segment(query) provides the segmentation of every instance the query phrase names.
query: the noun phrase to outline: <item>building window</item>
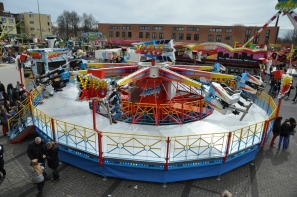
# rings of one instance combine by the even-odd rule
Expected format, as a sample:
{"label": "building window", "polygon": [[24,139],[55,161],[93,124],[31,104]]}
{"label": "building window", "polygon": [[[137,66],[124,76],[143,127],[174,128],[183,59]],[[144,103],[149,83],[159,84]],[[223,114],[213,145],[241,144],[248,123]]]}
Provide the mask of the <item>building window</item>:
{"label": "building window", "polygon": [[122,26],[122,29],[132,29],[132,27],[130,26]]}
{"label": "building window", "polygon": [[164,34],[163,33],[159,33],[159,39],[163,39],[164,38]]}
{"label": "building window", "polygon": [[222,32],[222,29],[220,28],[210,28],[210,32]]}
{"label": "building window", "polygon": [[189,27],[188,26],[187,31],[199,31],[199,28],[197,27]]}
{"label": "building window", "polygon": [[194,34],[194,40],[197,41],[199,40],[199,34]]}
{"label": "building window", "polygon": [[191,34],[187,34],[186,39],[187,40],[191,40]]}
{"label": "building window", "polygon": [[139,32],[139,38],[143,38],[143,32]]}
{"label": "building window", "polygon": [[34,24],[34,21],[30,21],[30,24]]}
{"label": "building window", "polygon": [[32,18],[35,16],[33,14],[29,14],[29,17]]}
{"label": "building window", "polygon": [[270,30],[267,30],[265,35],[265,39],[264,44],[268,44],[270,34]]}
{"label": "building window", "polygon": [[173,31],[184,31],[184,28],[182,27],[173,27]]}
{"label": "building window", "polygon": [[[255,29],[254,35],[255,34],[259,31],[259,29]],[[260,33],[256,35],[257,37],[261,34]]]}
{"label": "building window", "polygon": [[151,33],[147,32],[146,31],[145,38],[150,38],[150,34]]}
{"label": "building window", "polygon": [[231,28],[227,28],[226,31],[226,33],[232,33],[232,29]]}
{"label": "building window", "polygon": [[13,19],[9,19],[9,23],[12,24],[13,24],[14,19],[13,21]]}
{"label": "building window", "polygon": [[179,40],[183,40],[184,39],[184,35],[185,34],[181,33],[179,35]]}
{"label": "building window", "polygon": [[116,33],[116,37],[120,37],[120,32],[117,31]]}
{"label": "building window", "polygon": [[231,40],[233,38],[231,36],[227,36],[226,35],[225,40]]}
{"label": "building window", "polygon": [[208,37],[208,41],[211,41],[212,43],[213,39],[213,35],[209,35]]}
{"label": "building window", "polygon": [[6,23],[6,18],[3,18],[1,19],[3,23]]}
{"label": "building window", "polygon": [[30,27],[30,31],[34,31],[36,29],[34,27]]}
{"label": "building window", "polygon": [[48,21],[50,21],[50,16],[47,16]]}
{"label": "building window", "polygon": [[221,35],[217,35],[216,38],[216,42],[221,42],[222,38],[222,36]]}
{"label": "building window", "polygon": [[119,26],[109,26],[109,29],[119,29]]}
{"label": "building window", "polygon": [[139,29],[142,30],[150,30],[150,26],[139,26]]}
{"label": "building window", "polygon": [[126,32],[122,32],[122,38],[124,38],[125,40],[126,36]]}
{"label": "building window", "polygon": [[50,26],[50,22],[47,22],[48,26]]}
{"label": "building window", "polygon": [[132,36],[132,32],[128,32],[128,38],[131,38]]}
{"label": "building window", "polygon": [[110,31],[109,33],[109,37],[113,37],[113,31]]}
{"label": "building window", "polygon": [[251,29],[246,29],[244,42],[246,42],[250,39],[251,35]]}
{"label": "building window", "polygon": [[152,35],[152,39],[156,39],[156,32],[153,32]]}
{"label": "building window", "polygon": [[163,30],[165,28],[162,26],[153,26],[153,30]]}
{"label": "building window", "polygon": [[258,44],[259,42],[259,37],[254,37],[253,42],[253,44]]}
{"label": "building window", "polygon": [[245,34],[246,36],[250,36],[251,34],[251,29],[246,29],[246,33]]}
{"label": "building window", "polygon": [[31,34],[31,37],[34,38],[35,38],[35,34]]}
{"label": "building window", "polygon": [[176,39],[176,33],[172,33],[172,39]]}

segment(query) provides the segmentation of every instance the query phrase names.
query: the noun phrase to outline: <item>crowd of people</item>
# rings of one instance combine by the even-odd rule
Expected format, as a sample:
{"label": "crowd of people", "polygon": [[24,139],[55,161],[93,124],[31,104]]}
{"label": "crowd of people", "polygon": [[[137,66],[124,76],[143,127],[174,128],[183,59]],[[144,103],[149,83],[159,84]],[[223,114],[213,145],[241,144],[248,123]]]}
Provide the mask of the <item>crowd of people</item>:
{"label": "crowd of people", "polygon": [[[7,120],[12,117],[22,109],[23,107],[22,101],[26,99],[27,98],[27,94],[23,91],[22,86],[17,80],[15,87],[10,82],[5,89],[5,85],[0,82],[0,123],[2,126],[2,131],[4,136],[7,136],[8,125],[8,121]],[[15,124],[20,120],[17,118],[10,121],[11,125]],[[26,121],[22,121],[22,127],[25,128],[26,126]]]}
{"label": "crowd of people", "polygon": [[[36,137],[33,141],[28,144],[27,151],[28,158],[30,159],[29,170],[31,175],[31,179],[34,184],[36,184],[38,192],[37,196],[40,197],[42,196],[43,189],[45,185],[45,180],[52,180],[54,182],[58,182],[60,177],[58,171],[59,163],[59,159],[58,155],[59,151],[59,147],[57,143],[52,141],[45,143],[42,141],[40,137]],[[0,144],[0,184],[3,182],[6,176],[6,171],[4,168],[4,146]],[[52,170],[53,174],[53,178],[51,179],[48,176],[46,170],[46,160],[47,162],[47,166]]]}

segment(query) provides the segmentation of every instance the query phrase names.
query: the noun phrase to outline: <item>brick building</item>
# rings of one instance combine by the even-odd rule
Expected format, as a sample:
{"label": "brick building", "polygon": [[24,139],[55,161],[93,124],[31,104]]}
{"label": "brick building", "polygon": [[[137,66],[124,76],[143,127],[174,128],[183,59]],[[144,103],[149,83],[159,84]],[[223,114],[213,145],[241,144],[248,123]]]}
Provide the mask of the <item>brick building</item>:
{"label": "brick building", "polygon": [[[233,46],[235,42],[244,43],[262,27],[254,26],[225,26],[203,25],[170,24],[122,24],[102,23],[98,23],[98,31],[105,35],[107,39],[116,40],[136,40],[143,41],[163,39],[173,39],[177,42],[201,43],[206,42],[222,42]],[[279,27],[272,27],[266,27],[253,41],[254,44],[262,44],[275,43],[278,36]]]}

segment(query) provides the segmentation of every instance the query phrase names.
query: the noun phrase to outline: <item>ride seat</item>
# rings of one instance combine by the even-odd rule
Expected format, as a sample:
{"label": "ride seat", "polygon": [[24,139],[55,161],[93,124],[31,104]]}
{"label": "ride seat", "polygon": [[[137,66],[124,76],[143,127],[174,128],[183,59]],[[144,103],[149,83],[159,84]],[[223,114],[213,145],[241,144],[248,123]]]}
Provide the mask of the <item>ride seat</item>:
{"label": "ride seat", "polygon": [[228,87],[224,87],[224,88],[229,95],[231,96],[235,94],[239,94],[242,92],[239,90],[232,90],[232,89]]}

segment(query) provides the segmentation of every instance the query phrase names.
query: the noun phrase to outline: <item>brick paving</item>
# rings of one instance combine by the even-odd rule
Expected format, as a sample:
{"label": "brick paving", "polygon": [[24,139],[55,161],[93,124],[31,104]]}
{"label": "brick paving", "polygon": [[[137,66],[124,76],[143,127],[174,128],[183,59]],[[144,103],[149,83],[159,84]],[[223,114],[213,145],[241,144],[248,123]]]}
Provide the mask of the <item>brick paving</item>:
{"label": "brick paving", "polygon": [[[264,149],[260,150],[252,164],[246,164],[238,168],[220,176],[220,180],[215,177],[171,183],[164,184],[119,179],[99,176],[77,168],[62,162],[59,168],[61,178],[59,183],[46,182],[44,190],[44,196],[49,197],[123,197],[194,197],[217,197],[221,196],[222,191],[226,189],[230,191],[234,197],[293,197],[297,196],[297,170],[294,169],[297,162],[297,135],[290,138],[290,147],[286,152],[278,151],[274,148],[270,148],[267,142]],[[27,144],[35,138],[36,134],[31,134],[20,143],[11,145],[6,137],[0,133],[0,143],[4,145],[5,149],[4,157],[7,174],[6,178],[0,186],[0,197],[25,197],[36,196],[37,192],[36,186],[31,183],[30,175],[28,169],[29,160],[26,153]],[[285,118],[292,117],[296,118],[297,105],[289,100],[283,100],[280,115]],[[296,90],[292,90],[291,97],[295,95]],[[48,172],[51,177],[51,173],[48,168]],[[271,138],[270,136],[268,142]]]}

